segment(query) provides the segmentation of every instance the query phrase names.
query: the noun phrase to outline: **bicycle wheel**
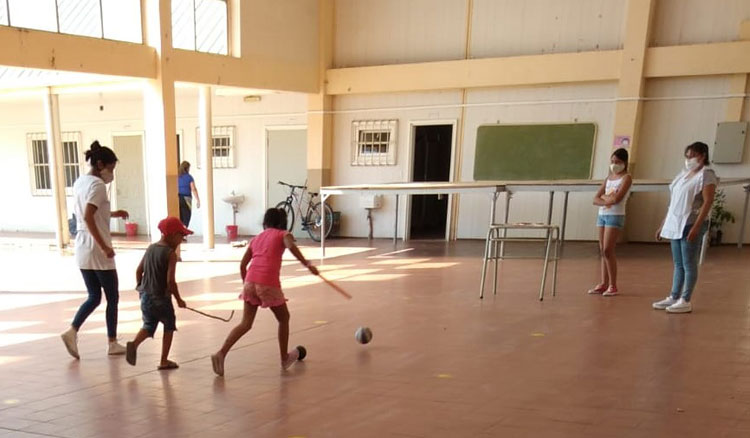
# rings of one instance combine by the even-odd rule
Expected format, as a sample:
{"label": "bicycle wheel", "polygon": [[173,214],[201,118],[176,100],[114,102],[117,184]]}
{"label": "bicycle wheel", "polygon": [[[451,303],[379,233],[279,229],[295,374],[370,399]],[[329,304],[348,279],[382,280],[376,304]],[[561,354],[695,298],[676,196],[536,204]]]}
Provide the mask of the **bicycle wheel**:
{"label": "bicycle wheel", "polygon": [[287,215],[287,231],[292,232],[293,230],[295,219],[294,211],[291,204],[286,202],[281,202],[276,205],[276,208],[285,211]]}
{"label": "bicycle wheel", "polygon": [[[321,239],[321,221],[322,223],[321,207],[321,203],[317,203],[312,206],[308,215],[305,221],[307,230],[310,236],[314,241],[319,242]],[[332,229],[333,223],[333,212],[330,206],[326,204],[325,207],[325,237],[328,238]]]}

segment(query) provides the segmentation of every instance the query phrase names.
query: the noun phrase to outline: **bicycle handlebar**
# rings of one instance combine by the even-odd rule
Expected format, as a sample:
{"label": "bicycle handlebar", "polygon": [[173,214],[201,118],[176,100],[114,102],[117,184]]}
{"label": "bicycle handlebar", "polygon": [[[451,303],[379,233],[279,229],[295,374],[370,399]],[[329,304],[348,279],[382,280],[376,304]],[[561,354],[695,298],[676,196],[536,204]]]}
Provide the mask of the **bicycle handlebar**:
{"label": "bicycle handlebar", "polygon": [[289,184],[282,181],[278,181],[278,184],[290,187],[291,188],[297,188],[306,189],[307,187],[308,186],[295,185]]}

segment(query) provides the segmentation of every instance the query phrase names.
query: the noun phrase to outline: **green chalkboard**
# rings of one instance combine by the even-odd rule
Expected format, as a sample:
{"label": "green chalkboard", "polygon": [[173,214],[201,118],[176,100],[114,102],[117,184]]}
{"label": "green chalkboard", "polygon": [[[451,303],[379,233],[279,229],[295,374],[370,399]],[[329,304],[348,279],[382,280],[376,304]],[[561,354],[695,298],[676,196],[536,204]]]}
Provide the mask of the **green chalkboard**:
{"label": "green chalkboard", "polygon": [[485,125],[478,127],[474,171],[474,180],[549,180],[572,179],[589,179],[591,175],[592,156],[596,132],[596,125],[592,123],[556,124],[546,125],[542,124],[522,125]]}

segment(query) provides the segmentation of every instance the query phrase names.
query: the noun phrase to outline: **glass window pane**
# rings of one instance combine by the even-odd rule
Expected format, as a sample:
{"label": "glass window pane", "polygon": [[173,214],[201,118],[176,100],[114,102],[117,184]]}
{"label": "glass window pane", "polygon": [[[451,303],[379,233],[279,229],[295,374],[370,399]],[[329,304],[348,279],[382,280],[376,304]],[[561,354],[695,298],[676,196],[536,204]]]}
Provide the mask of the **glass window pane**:
{"label": "glass window pane", "polygon": [[173,44],[174,48],[189,50],[195,50],[195,32],[194,9],[193,0],[172,0],[171,4],[172,8],[172,24],[173,28],[172,32]]}
{"label": "glass window pane", "polygon": [[10,9],[10,23],[12,26],[56,32],[58,32],[55,0],[9,0],[8,2]]}
{"label": "glass window pane", "polygon": [[210,53],[223,54],[227,54],[227,6],[225,1],[221,0],[195,0],[195,24],[197,51]]}
{"label": "glass window pane", "polygon": [[60,26],[60,32],[78,35],[101,38],[102,37],[101,26],[101,17],[99,0],[57,0]]}
{"label": "glass window pane", "polygon": [[140,0],[101,0],[103,20],[104,38],[114,40],[138,43],[142,43]]}

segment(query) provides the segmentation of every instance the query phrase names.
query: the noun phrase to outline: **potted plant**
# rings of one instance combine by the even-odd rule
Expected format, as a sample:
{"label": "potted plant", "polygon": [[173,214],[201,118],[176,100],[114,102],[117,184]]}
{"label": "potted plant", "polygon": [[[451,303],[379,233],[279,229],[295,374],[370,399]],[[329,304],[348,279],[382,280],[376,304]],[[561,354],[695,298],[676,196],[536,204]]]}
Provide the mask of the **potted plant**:
{"label": "potted plant", "polygon": [[725,209],[726,201],[726,195],[723,190],[717,190],[711,211],[710,222],[710,245],[719,245],[722,241],[722,229],[723,224],[728,222],[735,223],[735,216],[729,211]]}

